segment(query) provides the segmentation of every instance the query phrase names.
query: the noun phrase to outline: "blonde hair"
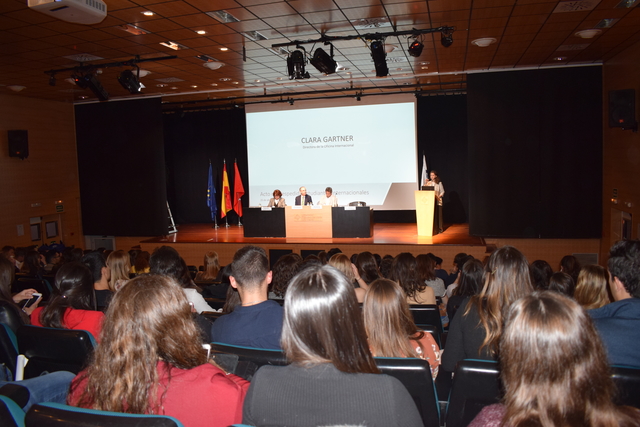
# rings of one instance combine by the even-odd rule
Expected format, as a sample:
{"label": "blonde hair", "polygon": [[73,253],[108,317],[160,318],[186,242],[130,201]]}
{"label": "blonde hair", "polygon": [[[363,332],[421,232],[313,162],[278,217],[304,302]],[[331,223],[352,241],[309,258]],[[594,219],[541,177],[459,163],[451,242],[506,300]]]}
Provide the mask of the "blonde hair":
{"label": "blonde hair", "polygon": [[131,268],[129,254],[122,250],[118,250],[110,253],[107,259],[106,264],[110,271],[109,287],[113,293],[116,291],[116,283],[120,280],[128,281]]}
{"label": "blonde hair", "polygon": [[597,265],[586,265],[580,270],[574,295],[575,300],[585,309],[592,309],[599,308],[611,302],[608,291],[608,282],[609,280],[608,273],[604,267]]}
{"label": "blonde hair", "polygon": [[204,270],[198,278],[200,280],[212,280],[216,279],[218,274],[220,270],[220,266],[217,252],[212,251],[208,251],[204,256]]}
{"label": "blonde hair", "polygon": [[350,258],[346,255],[342,253],[339,253],[332,256],[329,261],[328,264],[343,273],[346,277],[351,284],[355,280],[355,276],[351,265],[352,265]]}

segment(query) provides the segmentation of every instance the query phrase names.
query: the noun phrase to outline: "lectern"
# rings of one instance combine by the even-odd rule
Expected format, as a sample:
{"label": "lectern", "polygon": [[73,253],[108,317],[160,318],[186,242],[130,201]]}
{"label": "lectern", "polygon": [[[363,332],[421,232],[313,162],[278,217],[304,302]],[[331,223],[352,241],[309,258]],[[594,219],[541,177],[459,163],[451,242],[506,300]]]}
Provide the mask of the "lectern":
{"label": "lectern", "polygon": [[433,187],[423,187],[423,190],[415,191],[416,216],[417,224],[418,236],[432,236],[438,232],[434,232],[434,216],[436,199]]}

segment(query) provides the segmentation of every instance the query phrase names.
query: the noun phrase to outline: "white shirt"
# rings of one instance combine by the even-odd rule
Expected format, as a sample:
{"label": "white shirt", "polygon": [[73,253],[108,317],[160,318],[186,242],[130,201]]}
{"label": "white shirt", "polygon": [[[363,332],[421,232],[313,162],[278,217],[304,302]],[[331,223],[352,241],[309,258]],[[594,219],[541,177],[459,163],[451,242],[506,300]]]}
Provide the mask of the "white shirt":
{"label": "white shirt", "polygon": [[335,195],[331,195],[331,196],[327,198],[326,195],[321,197],[320,202],[319,200],[318,205],[335,206],[339,205],[338,204],[337,198]]}

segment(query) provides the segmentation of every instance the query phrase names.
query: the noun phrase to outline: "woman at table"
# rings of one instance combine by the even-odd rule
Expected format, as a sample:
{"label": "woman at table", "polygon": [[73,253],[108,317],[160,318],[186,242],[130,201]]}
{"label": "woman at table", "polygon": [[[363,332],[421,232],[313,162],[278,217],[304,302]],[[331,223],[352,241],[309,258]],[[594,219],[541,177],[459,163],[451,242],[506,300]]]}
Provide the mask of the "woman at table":
{"label": "woman at table", "polygon": [[284,197],[283,199],[282,196],[282,192],[278,189],[276,189],[273,193],[273,198],[271,198],[269,202],[268,207],[284,207],[286,206]]}

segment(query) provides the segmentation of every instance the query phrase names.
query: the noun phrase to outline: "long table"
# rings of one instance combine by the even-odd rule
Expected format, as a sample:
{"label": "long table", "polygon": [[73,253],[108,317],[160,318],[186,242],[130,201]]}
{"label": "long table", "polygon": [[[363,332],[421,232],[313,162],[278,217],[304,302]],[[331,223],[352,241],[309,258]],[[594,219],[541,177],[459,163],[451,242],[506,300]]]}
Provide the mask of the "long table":
{"label": "long table", "polygon": [[373,233],[373,210],[368,207],[353,206],[335,207],[317,206],[288,206],[284,208],[251,207],[244,210],[243,221],[244,237],[281,237],[304,238],[344,238],[371,237]]}

